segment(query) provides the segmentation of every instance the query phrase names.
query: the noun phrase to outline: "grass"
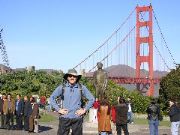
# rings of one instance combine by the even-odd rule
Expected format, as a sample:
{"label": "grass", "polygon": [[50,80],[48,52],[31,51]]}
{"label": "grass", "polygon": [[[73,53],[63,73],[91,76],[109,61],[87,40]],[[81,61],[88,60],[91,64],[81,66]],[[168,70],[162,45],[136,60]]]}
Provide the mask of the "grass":
{"label": "grass", "polygon": [[51,122],[56,120],[57,118],[55,116],[48,114],[45,114],[41,115],[41,117],[39,121],[42,122]]}
{"label": "grass", "polygon": [[[148,125],[148,120],[147,119],[139,118],[135,118],[134,121],[135,124],[142,125]],[[161,121],[160,120],[160,125],[158,126],[163,126],[170,127],[170,122],[165,120]]]}

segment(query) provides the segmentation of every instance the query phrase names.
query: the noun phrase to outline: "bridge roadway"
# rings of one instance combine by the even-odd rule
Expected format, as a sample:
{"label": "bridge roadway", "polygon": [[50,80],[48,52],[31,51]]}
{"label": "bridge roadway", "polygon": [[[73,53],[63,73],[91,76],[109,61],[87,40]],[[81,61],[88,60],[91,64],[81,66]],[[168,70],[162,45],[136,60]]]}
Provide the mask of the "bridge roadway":
{"label": "bridge roadway", "polygon": [[151,79],[147,78],[137,78],[123,77],[109,77],[110,80],[112,80],[117,83],[122,84],[139,84],[137,83],[142,84],[147,84],[151,82],[149,81],[153,81],[154,84],[156,84],[160,83],[160,79],[158,78]]}
{"label": "bridge roadway", "polygon": [[[126,77],[111,77],[111,76],[107,78],[119,84],[149,84],[152,80],[154,84],[159,84],[161,79],[159,78],[155,78],[151,79],[147,78],[140,78]],[[89,79],[91,80],[94,78],[91,76],[85,76]]]}
{"label": "bridge roadway", "polygon": [[[21,130],[8,130],[0,129],[0,135],[28,135],[32,134],[43,135],[56,135],[57,133],[58,125],[58,117],[56,113],[51,113],[51,114],[56,116],[57,118],[55,121],[46,123],[40,123],[39,133],[28,133],[27,131]],[[128,125],[129,130],[130,134],[131,135],[149,135],[149,130],[148,125],[144,125],[130,124],[132,125]],[[98,135],[97,128],[97,123],[95,123],[87,122],[86,119],[83,125],[83,135]],[[159,135],[170,135],[170,127],[167,127],[159,126]],[[112,123],[113,135],[116,135],[115,125],[113,124]]]}

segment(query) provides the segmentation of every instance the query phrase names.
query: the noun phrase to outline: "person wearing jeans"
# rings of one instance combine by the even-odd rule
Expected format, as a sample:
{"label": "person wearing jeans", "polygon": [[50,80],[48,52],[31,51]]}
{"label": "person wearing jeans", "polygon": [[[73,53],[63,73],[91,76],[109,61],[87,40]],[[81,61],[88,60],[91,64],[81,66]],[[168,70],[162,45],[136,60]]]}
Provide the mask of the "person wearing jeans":
{"label": "person wearing jeans", "polygon": [[158,135],[158,131],[159,121],[158,119],[154,120],[149,120],[149,121],[148,124],[149,122],[150,135]]}
{"label": "person wearing jeans", "polygon": [[180,126],[180,105],[177,105],[179,104],[172,100],[169,101],[170,109],[169,107],[170,112],[169,110],[169,115],[171,123],[171,131],[172,135],[178,135],[178,131]]}
{"label": "person wearing jeans", "polygon": [[128,111],[128,122],[129,124],[133,124],[134,119],[133,116],[132,107],[132,103],[130,98],[127,99]]}
{"label": "person wearing jeans", "polygon": [[148,107],[146,111],[148,115],[148,118],[149,122],[148,120],[149,125],[150,135],[158,135],[159,118],[160,114],[160,108],[158,104],[157,105],[155,99],[152,99],[151,103]]}

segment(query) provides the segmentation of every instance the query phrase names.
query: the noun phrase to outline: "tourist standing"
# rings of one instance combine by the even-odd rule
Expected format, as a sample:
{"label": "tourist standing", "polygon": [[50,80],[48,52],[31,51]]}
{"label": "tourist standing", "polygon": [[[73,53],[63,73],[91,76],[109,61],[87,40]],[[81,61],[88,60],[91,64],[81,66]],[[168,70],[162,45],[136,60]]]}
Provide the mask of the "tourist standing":
{"label": "tourist standing", "polygon": [[39,107],[37,103],[36,102],[34,97],[31,97],[31,101],[32,111],[30,114],[29,119],[29,132],[34,132],[38,133],[38,126],[39,112]]}
{"label": "tourist standing", "polygon": [[32,107],[30,102],[27,96],[24,96],[24,129],[25,131],[29,131],[29,118],[32,111]]}
{"label": "tourist standing", "polygon": [[104,135],[108,135],[112,133],[111,124],[111,108],[109,103],[107,99],[103,99],[100,101],[100,105],[98,109],[98,128],[99,134]]}
{"label": "tourist standing", "polygon": [[121,132],[123,128],[124,134],[125,135],[129,135],[127,123],[128,122],[127,119],[128,106],[127,105],[124,98],[120,97],[119,100],[119,102],[117,106],[115,106],[115,116],[116,114],[115,119],[116,126],[117,134],[117,135],[121,135]]}
{"label": "tourist standing", "polygon": [[160,108],[158,104],[157,104],[155,99],[152,99],[150,105],[148,106],[146,111],[148,116],[148,121],[149,125],[150,135],[158,135],[159,118],[160,114]]}
{"label": "tourist standing", "polygon": [[127,98],[128,112],[128,122],[129,124],[133,124],[134,119],[133,118],[132,105],[131,99],[129,98]]}
{"label": "tourist standing", "polygon": [[4,101],[3,111],[6,116],[6,123],[7,129],[13,129],[14,127],[14,121],[15,107],[15,102],[13,98],[12,99],[10,92],[7,96],[7,100]]}
{"label": "tourist standing", "polygon": [[6,124],[6,115],[4,113],[3,109],[4,103],[6,99],[7,98],[5,93],[3,93],[1,98],[0,101],[0,108],[1,122],[1,128],[4,129]]}
{"label": "tourist standing", "polygon": [[15,105],[15,109],[16,121],[16,129],[18,130],[22,129],[22,120],[24,107],[24,103],[21,99],[21,96],[18,94],[16,97]]}
{"label": "tourist standing", "polygon": [[[59,123],[58,135],[68,135],[70,131],[70,127],[72,130],[72,134],[75,135],[81,135],[83,134],[82,131],[83,116],[92,106],[94,102],[94,98],[93,96],[87,88],[83,85],[79,83],[79,81],[81,77],[81,75],[78,75],[76,70],[74,69],[70,69],[64,76],[65,83],[57,87],[50,97],[50,101],[53,107],[56,111],[60,114]],[[82,96],[84,96],[88,101],[84,107],[81,106],[82,102]],[[62,102],[61,106],[58,106],[56,99],[60,95]]]}
{"label": "tourist standing", "polygon": [[171,131],[172,135],[178,135],[178,131],[180,126],[180,105],[176,102],[172,100],[170,100],[169,103],[170,106],[169,111],[169,115],[171,123]]}

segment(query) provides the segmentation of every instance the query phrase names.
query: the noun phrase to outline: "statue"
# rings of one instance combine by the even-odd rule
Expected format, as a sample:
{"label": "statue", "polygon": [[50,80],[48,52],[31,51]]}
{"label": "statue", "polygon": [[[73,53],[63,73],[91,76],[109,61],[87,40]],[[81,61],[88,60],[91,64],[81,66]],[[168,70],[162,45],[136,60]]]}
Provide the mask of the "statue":
{"label": "statue", "polygon": [[108,76],[106,71],[102,69],[103,65],[101,62],[98,62],[97,65],[98,70],[95,71],[93,77],[94,86],[96,90],[96,99],[100,100],[104,98],[105,96],[105,91],[107,87],[108,77]]}

